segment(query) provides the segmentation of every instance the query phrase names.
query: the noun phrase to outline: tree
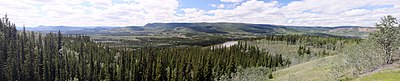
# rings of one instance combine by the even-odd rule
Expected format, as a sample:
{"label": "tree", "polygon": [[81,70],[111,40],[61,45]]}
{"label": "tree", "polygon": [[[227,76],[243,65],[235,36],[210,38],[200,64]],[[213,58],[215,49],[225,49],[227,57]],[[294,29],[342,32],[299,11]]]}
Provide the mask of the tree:
{"label": "tree", "polygon": [[[34,32],[28,33],[25,29],[17,32],[15,24],[11,24],[6,17],[0,20],[0,81],[27,81],[64,81],[68,80],[89,81],[119,81],[132,80],[137,81],[146,80],[154,80],[161,81],[170,80],[187,81],[196,80],[206,81],[214,80],[220,76],[237,72],[237,67],[243,67],[245,68],[259,66],[265,66],[269,68],[280,67],[284,65],[288,65],[289,60],[285,59],[279,54],[270,54],[267,52],[259,50],[259,48],[245,42],[239,42],[240,44],[229,47],[214,48],[206,49],[203,47],[194,46],[170,47],[147,47],[134,49],[126,47],[110,47],[105,44],[98,43],[91,41],[90,36],[72,35],[63,36],[60,31],[56,33],[43,34]],[[292,36],[282,36],[271,36],[265,39],[284,41],[289,38],[292,40],[299,40],[300,37]],[[304,50],[302,46],[302,51]]]}
{"label": "tree", "polygon": [[62,77],[65,77],[64,75],[66,74],[64,73],[63,73],[65,69],[63,68],[64,64],[64,62],[63,57],[64,59],[62,52],[63,51],[62,46],[62,37],[60,29],[58,32],[57,39],[58,39],[57,42],[57,53],[58,51],[57,57],[58,55],[57,63],[57,67],[56,72],[57,70],[57,76],[58,80],[64,81]]}
{"label": "tree", "polygon": [[400,36],[399,26],[395,26],[399,23],[398,22],[394,16],[389,15],[382,18],[381,17],[381,22],[376,24],[376,27],[380,30],[371,34],[372,38],[372,40],[376,41],[382,48],[380,49],[384,50],[384,52],[386,56],[386,63],[389,64],[392,62],[393,50],[398,46],[399,42],[396,42],[399,40]]}

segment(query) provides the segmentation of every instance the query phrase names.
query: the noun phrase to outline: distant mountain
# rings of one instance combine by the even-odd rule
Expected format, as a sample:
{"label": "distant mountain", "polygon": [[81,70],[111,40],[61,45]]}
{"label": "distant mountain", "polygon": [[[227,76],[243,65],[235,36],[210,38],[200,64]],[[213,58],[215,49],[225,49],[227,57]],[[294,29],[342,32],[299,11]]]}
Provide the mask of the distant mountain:
{"label": "distant mountain", "polygon": [[[377,30],[373,27],[348,26],[328,27],[323,27],[301,26],[285,26],[281,25],[261,24],[232,23],[150,23],[143,26],[133,26],[119,27],[99,26],[83,27],[61,26],[42,26],[30,28],[26,28],[27,30],[34,31],[44,32],[55,31],[61,30],[64,34],[102,34],[125,35],[137,35],[160,34],[183,34],[187,33],[198,34],[249,34],[253,35],[274,34],[312,34],[325,35],[330,34],[328,35],[351,36],[355,36],[360,37],[368,35],[368,33]],[[20,29],[22,28],[17,28]]]}
{"label": "distant mountain", "polygon": [[360,37],[368,35],[368,33],[377,30],[373,27],[350,26],[325,27],[301,26],[287,26],[281,25],[261,24],[257,24],[235,23],[149,23],[142,27],[137,27],[141,29],[139,30],[141,31],[133,30],[129,30],[128,31],[129,27],[123,28],[124,27],[113,29],[116,30],[124,30],[124,32],[129,32],[133,33],[144,32],[177,33],[197,33],[220,34],[256,34],[260,35],[265,34],[310,34],[327,35],[325,34],[344,36],[353,36]]}
{"label": "distant mountain", "polygon": [[204,33],[223,34],[251,34],[253,33],[272,34],[281,33],[276,30],[282,29],[287,30],[291,30],[284,26],[271,25],[265,24],[254,24],[234,23],[151,23],[144,26],[145,29],[153,29],[153,30],[157,29],[164,32],[175,32],[188,33],[186,32],[195,33]]}
{"label": "distant mountain", "polygon": [[[106,30],[117,28],[118,27],[112,26],[40,26],[36,27],[26,27],[25,29],[29,31],[35,31],[44,33],[55,32],[61,31],[62,33],[67,34],[85,34],[96,33]],[[17,27],[18,30],[22,30],[24,28],[22,27]]]}

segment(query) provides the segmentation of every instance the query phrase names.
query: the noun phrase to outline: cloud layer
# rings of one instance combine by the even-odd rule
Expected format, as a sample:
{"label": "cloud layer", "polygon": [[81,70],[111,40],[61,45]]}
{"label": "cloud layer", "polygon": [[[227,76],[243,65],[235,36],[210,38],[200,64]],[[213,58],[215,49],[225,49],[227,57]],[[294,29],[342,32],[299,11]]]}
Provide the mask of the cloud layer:
{"label": "cloud layer", "polygon": [[116,26],[137,25],[143,25],[147,23],[160,22],[233,22],[250,23],[269,24],[290,25],[313,26],[340,26],[344,25],[361,26],[372,26],[379,21],[380,18],[386,15],[392,15],[396,17],[400,17],[400,0],[311,0],[293,1],[284,5],[277,1],[269,1],[271,2],[252,0],[221,0],[222,4],[209,4],[203,6],[210,6],[215,7],[215,9],[207,10],[199,8],[180,8],[180,5],[186,5],[176,0],[123,0],[119,1],[111,0],[0,0],[0,14],[8,14],[12,21],[16,23],[20,26],[24,25],[28,26],[49,25],[91,26],[98,25]]}

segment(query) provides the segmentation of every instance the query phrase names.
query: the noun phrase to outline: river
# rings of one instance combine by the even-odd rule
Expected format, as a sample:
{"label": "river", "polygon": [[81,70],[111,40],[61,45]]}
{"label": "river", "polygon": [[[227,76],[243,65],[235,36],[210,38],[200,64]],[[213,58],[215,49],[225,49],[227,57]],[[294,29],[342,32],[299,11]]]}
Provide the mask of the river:
{"label": "river", "polygon": [[218,48],[223,47],[230,47],[234,45],[238,44],[238,41],[229,41],[219,44],[217,44],[212,46],[213,48],[218,47]]}

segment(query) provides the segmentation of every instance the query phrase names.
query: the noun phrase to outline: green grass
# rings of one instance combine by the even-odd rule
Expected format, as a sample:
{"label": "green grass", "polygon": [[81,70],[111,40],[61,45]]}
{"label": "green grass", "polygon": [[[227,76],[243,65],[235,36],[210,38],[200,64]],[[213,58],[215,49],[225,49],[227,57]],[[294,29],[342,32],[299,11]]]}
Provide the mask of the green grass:
{"label": "green grass", "polygon": [[353,80],[354,81],[399,81],[400,79],[400,71],[390,71],[388,72],[383,72],[375,73],[371,75],[370,75],[360,78]]}
{"label": "green grass", "polygon": [[[339,76],[344,73],[337,73],[330,70],[334,69],[336,65],[337,66],[343,63],[342,59],[337,55],[333,55],[335,56],[330,56],[315,60],[314,60],[296,65],[280,70],[276,71],[272,73],[273,77],[273,78],[268,81],[336,81],[342,79],[344,79],[344,77],[340,78],[336,78]],[[384,68],[383,70],[366,75],[356,78],[348,78],[352,81],[399,81],[400,79],[400,65],[396,65],[388,68]],[[347,72],[343,74],[347,74]]]}
{"label": "green grass", "polygon": [[319,56],[315,55],[316,53],[321,52],[325,49],[326,51],[327,52],[331,54],[336,54],[336,51],[329,50],[324,48],[318,48],[310,46],[307,46],[311,48],[311,53],[314,55],[309,55],[299,56],[297,52],[298,49],[300,45],[303,45],[304,47],[304,44],[289,45],[284,41],[274,41],[260,40],[256,40],[254,41],[248,41],[247,43],[249,44],[257,47],[261,49],[260,50],[268,51],[271,54],[280,54],[285,58],[289,58],[291,61],[291,65],[295,65],[317,59],[324,57],[325,56]]}
{"label": "green grass", "polygon": [[388,68],[383,70],[379,72],[377,72],[367,75],[363,76],[359,78],[354,79],[353,81],[399,81],[400,79],[400,67],[398,66],[393,68]]}
{"label": "green grass", "polygon": [[330,70],[332,68],[340,62],[336,61],[338,60],[337,55],[333,55],[335,56],[330,56],[319,59],[296,65],[280,70],[276,71],[272,73],[273,77],[273,78],[269,80],[275,81],[335,81],[335,78],[333,74]]}

